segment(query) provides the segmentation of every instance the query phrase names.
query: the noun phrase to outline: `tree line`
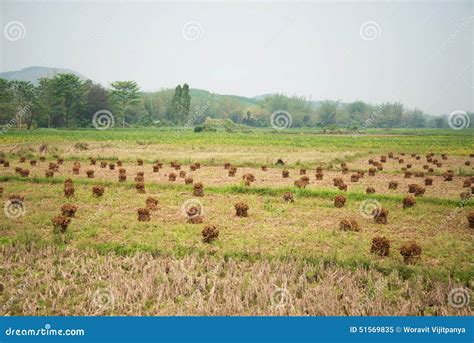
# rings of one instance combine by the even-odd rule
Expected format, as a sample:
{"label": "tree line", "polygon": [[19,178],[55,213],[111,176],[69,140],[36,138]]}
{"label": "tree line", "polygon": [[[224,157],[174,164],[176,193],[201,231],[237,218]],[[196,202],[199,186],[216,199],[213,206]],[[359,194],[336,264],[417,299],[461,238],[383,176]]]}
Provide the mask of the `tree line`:
{"label": "tree line", "polygon": [[[204,122],[206,118],[231,120],[233,123],[256,127],[271,127],[270,116],[276,111],[286,111],[291,114],[291,127],[307,127],[355,130],[369,128],[441,128],[449,126],[445,116],[431,116],[418,109],[409,109],[399,102],[388,102],[376,105],[360,101],[345,103],[334,101],[313,102],[303,97],[275,94],[257,98],[219,95],[201,90],[191,90],[187,84],[179,85],[174,89],[168,89],[155,92],[142,92],[135,81],[114,81],[106,88],[89,80],[82,80],[74,74],[59,74],[51,78],[41,78],[36,85],[26,81],[10,81],[0,78],[0,124],[4,127],[28,129],[40,127],[57,128],[83,128],[92,127],[92,117],[97,111],[107,110],[115,114],[115,127],[178,126],[195,126]],[[474,121],[473,113],[469,113],[472,128]]]}

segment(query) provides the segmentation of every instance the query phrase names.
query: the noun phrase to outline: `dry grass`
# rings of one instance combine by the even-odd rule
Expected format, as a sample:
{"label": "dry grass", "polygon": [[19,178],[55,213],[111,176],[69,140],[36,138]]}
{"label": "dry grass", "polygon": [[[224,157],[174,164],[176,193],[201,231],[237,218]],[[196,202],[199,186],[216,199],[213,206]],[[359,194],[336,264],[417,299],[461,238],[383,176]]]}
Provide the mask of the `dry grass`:
{"label": "dry grass", "polygon": [[2,247],[0,251],[3,291],[0,295],[1,302],[0,313],[4,315],[324,315],[466,315],[474,315],[469,305],[459,309],[451,308],[447,301],[447,295],[452,288],[463,287],[448,281],[444,283],[416,278],[404,281],[395,271],[387,275],[360,268],[352,270],[332,266],[314,265],[296,261],[291,262],[261,261],[256,262],[225,260],[206,256],[202,258],[190,256],[180,259],[139,254],[131,256],[101,255],[88,251],[80,252],[69,248],[59,251],[51,248],[26,250],[22,248]]}

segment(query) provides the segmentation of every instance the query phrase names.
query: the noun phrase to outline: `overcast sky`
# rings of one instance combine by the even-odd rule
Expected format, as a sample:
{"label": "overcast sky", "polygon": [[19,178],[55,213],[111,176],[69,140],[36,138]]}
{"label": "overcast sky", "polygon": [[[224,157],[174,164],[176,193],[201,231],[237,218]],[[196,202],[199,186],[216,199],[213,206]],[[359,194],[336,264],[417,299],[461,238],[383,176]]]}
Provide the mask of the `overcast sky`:
{"label": "overcast sky", "polygon": [[[205,89],[216,93],[249,96],[278,92],[303,95],[314,100],[332,99],[347,102],[359,99],[374,103],[399,100],[409,107],[417,107],[428,113],[439,114],[461,109],[473,111],[473,40],[474,20],[473,1],[429,2],[394,2],[264,1],[216,2],[128,1],[1,1],[0,71],[9,71],[35,65],[72,69],[104,85],[116,80],[136,80],[145,92],[167,88],[186,82],[193,88]],[[13,29],[15,25],[20,31],[20,37]]]}

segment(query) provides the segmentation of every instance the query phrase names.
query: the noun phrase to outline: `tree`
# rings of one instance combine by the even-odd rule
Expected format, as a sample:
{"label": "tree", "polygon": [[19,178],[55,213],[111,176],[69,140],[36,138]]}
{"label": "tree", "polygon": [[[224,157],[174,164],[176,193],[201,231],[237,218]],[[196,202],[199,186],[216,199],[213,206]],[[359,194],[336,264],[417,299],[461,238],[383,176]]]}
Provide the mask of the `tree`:
{"label": "tree", "polygon": [[119,110],[121,114],[122,118],[122,126],[125,127],[125,112],[128,106],[138,103],[140,95],[139,93],[140,91],[139,87],[135,81],[116,81],[111,83],[112,89],[111,96],[114,102],[119,106]]}
{"label": "tree", "polygon": [[17,128],[22,129],[22,119],[25,118],[31,117],[31,110],[35,96],[35,92],[34,87],[32,83],[27,81],[19,81],[15,80],[10,82],[10,87],[11,85],[13,93],[15,108],[15,117]]}
{"label": "tree", "polygon": [[338,104],[340,103],[336,102],[327,100],[323,101],[318,109],[319,120],[321,124],[321,126],[330,126],[335,124],[336,122],[336,117],[338,109]]}
{"label": "tree", "polygon": [[99,84],[95,84],[89,80],[85,82],[85,102],[84,111],[79,119],[81,126],[90,126],[93,116],[97,111],[104,110],[109,108],[109,98],[107,90]]}

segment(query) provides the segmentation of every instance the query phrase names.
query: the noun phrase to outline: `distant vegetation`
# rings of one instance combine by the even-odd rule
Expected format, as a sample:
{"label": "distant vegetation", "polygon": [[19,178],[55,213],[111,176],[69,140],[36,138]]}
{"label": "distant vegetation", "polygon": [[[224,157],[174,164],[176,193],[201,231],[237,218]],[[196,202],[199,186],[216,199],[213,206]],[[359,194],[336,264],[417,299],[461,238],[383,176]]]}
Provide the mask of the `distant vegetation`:
{"label": "distant vegetation", "polygon": [[[346,103],[330,101],[315,102],[303,97],[275,94],[253,98],[214,94],[204,90],[190,89],[187,84],[179,85],[174,89],[168,89],[152,93],[142,92],[134,81],[115,81],[107,88],[88,80],[83,80],[73,73],[64,73],[48,78],[40,78],[36,84],[26,81],[0,79],[0,124],[5,128],[22,128],[29,129],[38,127],[59,128],[69,128],[92,127],[92,117],[97,111],[106,110],[114,114],[116,127],[174,126],[197,127],[195,131],[211,130],[220,123],[227,130],[232,131],[246,127],[271,127],[270,119],[272,112],[284,110],[290,113],[292,118],[292,126],[297,128],[308,127],[331,131],[350,130],[359,130],[369,128],[442,128],[448,126],[446,116],[430,116],[417,109],[409,109],[399,102],[394,103],[372,104],[361,101]],[[474,120],[474,114],[470,113],[472,127]]]}

